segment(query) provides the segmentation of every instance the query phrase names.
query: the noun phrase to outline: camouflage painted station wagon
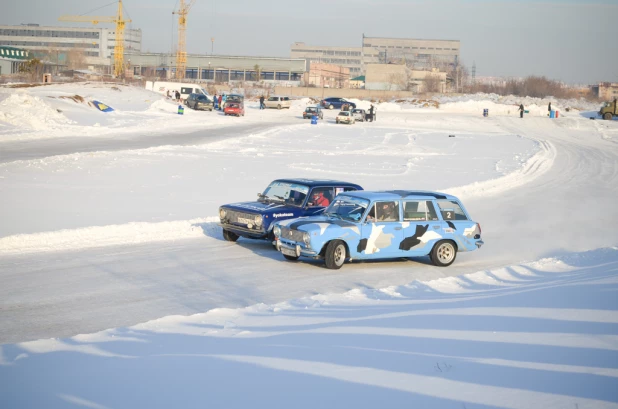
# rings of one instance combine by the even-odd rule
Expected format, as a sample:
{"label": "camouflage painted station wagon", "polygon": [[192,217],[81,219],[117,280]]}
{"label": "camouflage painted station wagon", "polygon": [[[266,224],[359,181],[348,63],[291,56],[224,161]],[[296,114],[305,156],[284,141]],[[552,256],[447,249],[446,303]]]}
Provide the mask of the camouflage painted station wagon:
{"label": "camouflage painted station wagon", "polygon": [[287,260],[298,260],[301,256],[317,259],[324,259],[327,267],[331,269],[340,269],[345,261],[429,256],[436,266],[446,267],[453,263],[458,252],[473,251],[482,246],[480,225],[471,219],[460,200],[454,196],[438,192],[393,190],[377,192],[363,191],[342,193],[319,215],[276,222],[273,229],[277,248]]}

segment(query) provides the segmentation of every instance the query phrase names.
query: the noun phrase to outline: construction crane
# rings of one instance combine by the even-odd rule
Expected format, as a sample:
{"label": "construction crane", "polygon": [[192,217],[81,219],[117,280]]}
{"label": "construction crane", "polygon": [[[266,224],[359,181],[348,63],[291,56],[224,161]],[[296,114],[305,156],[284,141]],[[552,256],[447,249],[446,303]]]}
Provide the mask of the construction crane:
{"label": "construction crane", "polygon": [[123,20],[123,13],[122,0],[118,0],[118,11],[116,16],[95,16],[73,15],[64,15],[59,18],[58,21],[79,22],[89,22],[95,25],[99,23],[115,23],[116,27],[115,34],[114,63],[114,74],[117,78],[123,76],[124,72],[124,33],[126,23],[129,23],[133,20]]}
{"label": "construction crane", "polygon": [[178,14],[178,45],[176,59],[176,79],[184,79],[186,71],[187,62],[186,61],[186,31],[187,15],[191,7],[192,7],[196,0],[191,0],[186,5],[184,0],[180,0],[180,5],[178,11],[173,11],[172,14]]}

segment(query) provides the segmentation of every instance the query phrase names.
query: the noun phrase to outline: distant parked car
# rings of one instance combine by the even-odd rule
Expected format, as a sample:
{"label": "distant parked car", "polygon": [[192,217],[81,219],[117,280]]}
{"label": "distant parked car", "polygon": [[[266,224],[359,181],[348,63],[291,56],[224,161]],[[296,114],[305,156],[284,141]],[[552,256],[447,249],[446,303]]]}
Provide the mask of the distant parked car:
{"label": "distant parked car", "polygon": [[289,109],[291,106],[291,102],[289,98],[290,97],[282,96],[271,96],[264,103],[266,108],[275,108],[280,109],[285,108]]}
{"label": "distant parked car", "polygon": [[355,118],[353,117],[351,112],[345,111],[340,111],[336,118],[336,122],[337,124],[341,123],[354,124],[355,122]]}
{"label": "distant parked car", "polygon": [[352,114],[352,115],[355,119],[357,121],[365,122],[367,118],[367,112],[363,109],[353,109]]}
{"label": "distant parked car", "polygon": [[302,256],[315,259],[323,259],[328,269],[339,269],[348,260],[390,259],[399,258],[429,256],[434,265],[445,268],[454,262],[457,252],[473,251],[482,246],[480,225],[471,219],[459,199],[453,196],[437,192],[394,190],[378,192],[363,191],[342,193],[319,215],[279,221],[273,226],[276,248],[289,260],[296,260]]}
{"label": "distant parked car", "polygon": [[319,119],[323,119],[323,112],[320,106],[311,106],[310,107],[306,107],[305,111],[303,113],[303,119],[311,119],[314,115],[318,116]]}
{"label": "distant parked car", "polygon": [[186,101],[186,105],[190,108],[197,110],[207,110],[212,111],[214,106],[213,100],[209,99],[208,96],[202,94],[192,93],[187,97]]}
{"label": "distant parked car", "polygon": [[[270,183],[263,193],[258,193],[258,201],[236,203],[223,205],[219,208],[220,224],[223,230],[223,236],[225,240],[235,242],[239,237],[274,240],[274,236],[272,232],[274,221],[317,214],[323,211],[338,194],[363,189],[359,185],[342,181],[311,179],[279,179]],[[318,195],[320,200],[315,200]]]}
{"label": "distant parked car", "polygon": [[244,116],[245,112],[244,107],[241,103],[235,102],[226,102],[225,106],[224,107],[224,115],[232,115],[240,117],[240,116]]}
{"label": "distant parked car", "polygon": [[320,104],[323,108],[334,109],[334,108],[341,109],[344,104],[348,104],[351,109],[352,109],[356,108],[356,104],[347,100],[343,98],[334,97],[330,97],[330,98],[323,99],[320,103]]}
{"label": "distant parked car", "polygon": [[244,96],[239,94],[230,94],[226,96],[226,102],[223,111],[225,115],[245,116],[244,100]]}

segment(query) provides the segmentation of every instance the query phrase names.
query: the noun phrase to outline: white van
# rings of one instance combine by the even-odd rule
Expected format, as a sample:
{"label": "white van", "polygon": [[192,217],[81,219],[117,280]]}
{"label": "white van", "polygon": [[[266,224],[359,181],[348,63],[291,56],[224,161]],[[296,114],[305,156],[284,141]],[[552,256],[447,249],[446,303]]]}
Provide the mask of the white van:
{"label": "white van", "polygon": [[174,98],[175,91],[180,92],[181,97],[181,101],[185,102],[189,95],[193,93],[201,94],[205,95],[209,95],[207,91],[202,88],[201,84],[183,83],[178,82],[150,81],[146,81],[145,88],[152,91],[157,92],[163,95],[167,95],[167,91],[170,90],[170,95]]}
{"label": "white van", "polygon": [[264,104],[266,108],[275,108],[280,109],[285,108],[290,109],[291,105],[291,102],[288,96],[271,96],[266,100]]}

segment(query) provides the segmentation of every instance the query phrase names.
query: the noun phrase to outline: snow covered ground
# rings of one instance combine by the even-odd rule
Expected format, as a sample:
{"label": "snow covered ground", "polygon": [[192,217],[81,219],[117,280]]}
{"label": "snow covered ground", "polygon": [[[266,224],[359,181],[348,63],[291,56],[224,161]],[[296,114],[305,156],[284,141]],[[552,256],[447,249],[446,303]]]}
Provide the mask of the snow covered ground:
{"label": "snow covered ground", "polygon": [[[597,107],[577,101],[579,110],[563,111],[556,121],[546,117],[546,101],[525,99],[531,114],[520,120],[516,108],[520,101],[495,96],[440,97],[440,108],[422,108],[416,101],[379,103],[377,123],[334,124],[335,111],[314,126],[300,116],[309,99],[296,100],[290,110],[259,110],[256,102],[247,101],[247,116],[237,119],[214,112],[176,114],[177,106],[151,91],[110,84],[62,84],[34,88],[0,88],[0,408],[247,407],[618,408],[618,121],[590,120]],[[286,262],[267,242],[224,242],[217,224],[217,206],[254,198],[275,177],[314,177],[355,181],[366,189],[414,188],[449,192],[461,197],[473,218],[481,223],[486,246],[463,255],[449,268],[434,268],[425,258],[348,264],[334,274],[317,261]],[[87,102],[97,100],[113,107],[116,111],[104,114]],[[551,101],[556,110],[577,105],[573,101]],[[482,117],[482,108],[490,109],[490,117]]]}

